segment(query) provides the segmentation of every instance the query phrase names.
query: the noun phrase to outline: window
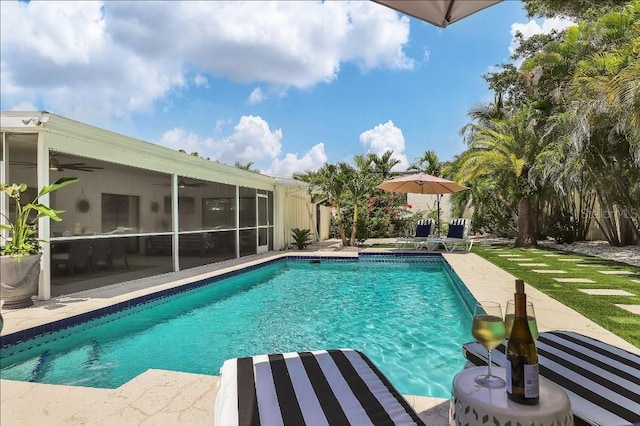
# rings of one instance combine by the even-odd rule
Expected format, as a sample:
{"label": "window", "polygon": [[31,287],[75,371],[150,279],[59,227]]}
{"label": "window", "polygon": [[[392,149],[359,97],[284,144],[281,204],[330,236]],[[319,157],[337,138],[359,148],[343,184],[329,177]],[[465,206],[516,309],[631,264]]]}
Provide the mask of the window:
{"label": "window", "polygon": [[137,196],[102,193],[102,233],[117,232],[139,232],[139,197]]}
{"label": "window", "polygon": [[204,198],[202,201],[202,209],[203,225],[205,229],[226,228],[233,228],[235,224],[235,199],[227,198]]}

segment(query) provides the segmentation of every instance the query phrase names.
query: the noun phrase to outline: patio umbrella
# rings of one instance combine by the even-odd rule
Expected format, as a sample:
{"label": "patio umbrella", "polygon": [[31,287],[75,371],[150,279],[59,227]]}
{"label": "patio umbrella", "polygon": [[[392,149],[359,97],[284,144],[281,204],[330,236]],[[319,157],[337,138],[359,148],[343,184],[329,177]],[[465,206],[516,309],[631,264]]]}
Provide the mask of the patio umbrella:
{"label": "patio umbrella", "polygon": [[498,3],[503,0],[373,0],[373,1],[413,17],[443,28],[476,12]]}
{"label": "patio umbrella", "polygon": [[468,189],[468,188],[457,183],[446,179],[434,176],[420,172],[422,173],[411,174],[398,177],[381,183],[377,187],[391,192],[425,194],[433,194],[437,195],[437,228],[439,231],[440,223],[440,195],[453,193]]}

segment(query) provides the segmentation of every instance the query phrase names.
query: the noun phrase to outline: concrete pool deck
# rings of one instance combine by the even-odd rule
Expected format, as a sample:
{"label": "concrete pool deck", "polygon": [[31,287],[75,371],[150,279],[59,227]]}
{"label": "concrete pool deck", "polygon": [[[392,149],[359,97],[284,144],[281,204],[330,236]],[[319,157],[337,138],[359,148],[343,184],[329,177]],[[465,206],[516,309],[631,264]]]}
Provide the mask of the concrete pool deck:
{"label": "concrete pool deck", "polygon": [[[213,376],[157,370],[149,370],[116,389],[101,389],[0,380],[0,422],[3,426],[14,425],[35,425],[45,422],[49,425],[122,425],[213,424],[214,418],[213,408],[217,390],[217,377]],[[294,252],[269,253],[147,279],[134,281],[82,292],[37,303],[34,307],[12,311],[2,311],[5,322],[2,335],[11,333],[113,304],[136,297],[288,255],[357,256],[355,251],[321,252]],[[477,300],[495,300],[504,305],[513,295],[515,277],[474,254],[465,252],[441,253]],[[575,331],[640,354],[640,348],[636,347],[533,288],[527,285],[528,298],[534,303],[540,332],[557,329]],[[448,424],[448,399],[405,396],[427,425],[439,426]],[[394,249],[365,249],[361,252],[392,251]]]}

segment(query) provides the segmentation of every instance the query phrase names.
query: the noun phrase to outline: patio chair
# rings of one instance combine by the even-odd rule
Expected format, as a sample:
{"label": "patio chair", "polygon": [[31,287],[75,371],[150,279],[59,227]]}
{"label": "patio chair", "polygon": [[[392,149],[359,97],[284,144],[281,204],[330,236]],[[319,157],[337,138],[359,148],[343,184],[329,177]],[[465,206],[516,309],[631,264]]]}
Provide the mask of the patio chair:
{"label": "patio chair", "polygon": [[444,247],[446,251],[451,252],[460,247],[470,252],[474,241],[468,237],[468,232],[470,228],[471,219],[459,218],[461,219],[454,219],[449,223],[448,228],[447,236],[439,239],[431,239],[428,243],[434,242],[441,243]]}
{"label": "patio chair", "polygon": [[368,357],[361,352],[349,349],[334,349],[324,351],[283,353],[231,359],[224,362],[219,375],[219,388],[215,403],[215,424],[233,426],[281,424],[288,425],[360,425],[364,424],[383,425],[425,425],[412,408]]}
{"label": "patio chair", "polygon": [[91,250],[91,256],[94,270],[97,270],[100,263],[104,263],[108,269],[114,269],[111,260],[111,239],[104,238],[94,239]]}
{"label": "patio chair", "polygon": [[70,272],[71,276],[75,276],[76,267],[86,267],[89,272],[93,272],[93,263],[91,257],[91,247],[92,241],[87,239],[82,240],[75,240],[70,243],[68,252],[58,253],[53,253],[51,256],[51,262],[52,268],[56,268],[60,265],[64,265]]}
{"label": "patio chair", "polygon": [[[569,397],[574,417],[574,425],[624,425],[640,423],[640,356],[592,338],[570,331],[552,331],[540,333],[536,342],[540,374],[563,388]],[[487,350],[477,342],[463,344],[463,353],[469,362],[479,366],[486,365]],[[492,363],[504,367],[507,363],[504,343],[492,351]]]}
{"label": "patio chair", "polygon": [[109,260],[111,265],[112,269],[114,268],[114,260],[123,260],[125,266],[128,270],[129,266],[127,256],[127,239],[123,238],[114,238],[111,243]]}
{"label": "patio chair", "polygon": [[417,249],[423,247],[426,243],[429,237],[432,236],[435,228],[434,223],[432,219],[422,219],[417,222],[413,236],[399,237],[396,241],[396,248],[404,247],[408,244],[413,245]]}

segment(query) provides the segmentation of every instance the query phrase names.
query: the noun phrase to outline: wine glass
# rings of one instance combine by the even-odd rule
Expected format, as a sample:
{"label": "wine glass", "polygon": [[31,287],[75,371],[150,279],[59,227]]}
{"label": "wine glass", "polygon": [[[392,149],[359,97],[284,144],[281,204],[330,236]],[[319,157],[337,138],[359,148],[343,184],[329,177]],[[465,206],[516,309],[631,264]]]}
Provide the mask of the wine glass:
{"label": "wine glass", "polygon": [[487,349],[488,369],[488,373],[475,377],[475,382],[481,386],[494,389],[504,387],[506,383],[502,378],[492,375],[491,370],[492,366],[491,355],[491,350],[498,346],[505,338],[505,326],[502,315],[501,305],[496,302],[482,301],[484,302],[477,302],[475,306],[472,330],[473,337],[483,346]]}
{"label": "wine glass", "polygon": [[[509,339],[513,325],[515,316],[515,301],[510,299],[507,303],[505,310],[505,333],[506,339]],[[527,301],[527,306],[526,308],[529,328],[534,341],[538,338],[538,330],[536,318],[534,308],[531,302]]]}

